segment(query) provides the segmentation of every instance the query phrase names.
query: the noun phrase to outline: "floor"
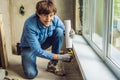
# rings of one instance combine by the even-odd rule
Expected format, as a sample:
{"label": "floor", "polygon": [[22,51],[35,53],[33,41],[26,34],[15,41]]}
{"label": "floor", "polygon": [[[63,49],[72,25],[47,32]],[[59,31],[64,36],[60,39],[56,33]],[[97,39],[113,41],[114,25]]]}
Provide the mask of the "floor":
{"label": "floor", "polygon": [[[46,67],[49,60],[48,60],[41,58],[37,58],[37,62],[38,72],[39,72],[36,78],[32,80],[83,80],[81,76],[81,72],[80,74],[79,69],[76,63],[74,62],[76,62],[73,58],[73,61],[71,63],[59,62],[59,66],[63,69],[65,70],[66,76],[58,76],[52,73],[46,71]],[[21,61],[21,56],[19,55],[12,55],[10,56],[9,57],[9,65],[7,69],[8,74],[9,75],[5,77],[8,78],[10,79],[4,79],[7,80],[26,80],[22,70]]]}

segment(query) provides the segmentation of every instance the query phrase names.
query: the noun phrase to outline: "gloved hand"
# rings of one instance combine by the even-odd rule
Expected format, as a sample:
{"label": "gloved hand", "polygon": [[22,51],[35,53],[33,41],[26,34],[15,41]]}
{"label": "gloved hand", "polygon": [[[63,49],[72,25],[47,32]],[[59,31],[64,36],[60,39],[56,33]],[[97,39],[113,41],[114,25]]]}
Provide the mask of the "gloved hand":
{"label": "gloved hand", "polygon": [[69,36],[72,38],[74,38],[75,32],[71,27],[70,33],[69,31]]}
{"label": "gloved hand", "polygon": [[58,55],[58,60],[61,60],[65,62],[71,62],[71,61],[73,57],[71,54],[61,54],[63,55]]}

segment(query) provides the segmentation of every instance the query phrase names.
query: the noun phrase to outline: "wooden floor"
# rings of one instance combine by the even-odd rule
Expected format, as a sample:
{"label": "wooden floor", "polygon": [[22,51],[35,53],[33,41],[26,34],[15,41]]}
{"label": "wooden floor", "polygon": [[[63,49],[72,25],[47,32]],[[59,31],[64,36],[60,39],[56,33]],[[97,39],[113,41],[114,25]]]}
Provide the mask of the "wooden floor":
{"label": "wooden floor", "polygon": [[[74,60],[70,63],[66,63],[64,62],[58,64],[63,68],[64,68],[66,75],[67,76],[58,76],[52,73],[46,71],[46,67],[48,62],[50,61],[42,58],[37,58],[37,62],[38,72],[39,72],[36,78],[32,80],[83,80],[79,71],[79,69],[77,65],[75,60]],[[8,74],[9,75],[5,77],[10,78],[10,80],[14,79],[15,80],[28,80],[24,78],[26,77],[24,76],[21,64],[21,56],[16,55],[13,55],[9,56],[9,65],[7,69]]]}

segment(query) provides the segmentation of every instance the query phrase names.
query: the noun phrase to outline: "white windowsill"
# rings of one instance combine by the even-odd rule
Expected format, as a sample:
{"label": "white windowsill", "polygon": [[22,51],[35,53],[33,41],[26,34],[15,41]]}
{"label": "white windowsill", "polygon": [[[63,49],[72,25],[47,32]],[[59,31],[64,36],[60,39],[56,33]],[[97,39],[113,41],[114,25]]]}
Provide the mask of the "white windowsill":
{"label": "white windowsill", "polygon": [[79,66],[80,69],[83,77],[84,79],[85,80],[117,80],[117,79],[113,74],[102,61],[95,53],[92,49],[86,42],[83,37],[79,35],[75,35],[74,39],[73,40],[73,48],[75,55],[75,57]]}

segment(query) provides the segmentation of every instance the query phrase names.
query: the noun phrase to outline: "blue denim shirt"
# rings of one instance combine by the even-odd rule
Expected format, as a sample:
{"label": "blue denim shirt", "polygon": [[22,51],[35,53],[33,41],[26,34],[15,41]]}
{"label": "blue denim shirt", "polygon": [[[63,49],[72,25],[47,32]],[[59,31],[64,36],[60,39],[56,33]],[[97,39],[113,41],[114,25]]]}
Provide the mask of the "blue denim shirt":
{"label": "blue denim shirt", "polygon": [[40,54],[42,58],[43,57],[49,59],[53,59],[53,55],[55,54],[46,51],[41,48],[41,44],[46,40],[46,38],[52,35],[54,29],[56,29],[58,27],[62,29],[64,32],[65,28],[64,25],[61,20],[60,20],[58,16],[55,15],[51,24],[49,27],[45,27],[41,21],[40,21],[39,17],[35,14],[34,14],[28,18],[25,22],[24,24],[23,31],[21,39],[21,43],[20,46],[23,47],[29,47],[33,50],[35,51],[33,52]]}

